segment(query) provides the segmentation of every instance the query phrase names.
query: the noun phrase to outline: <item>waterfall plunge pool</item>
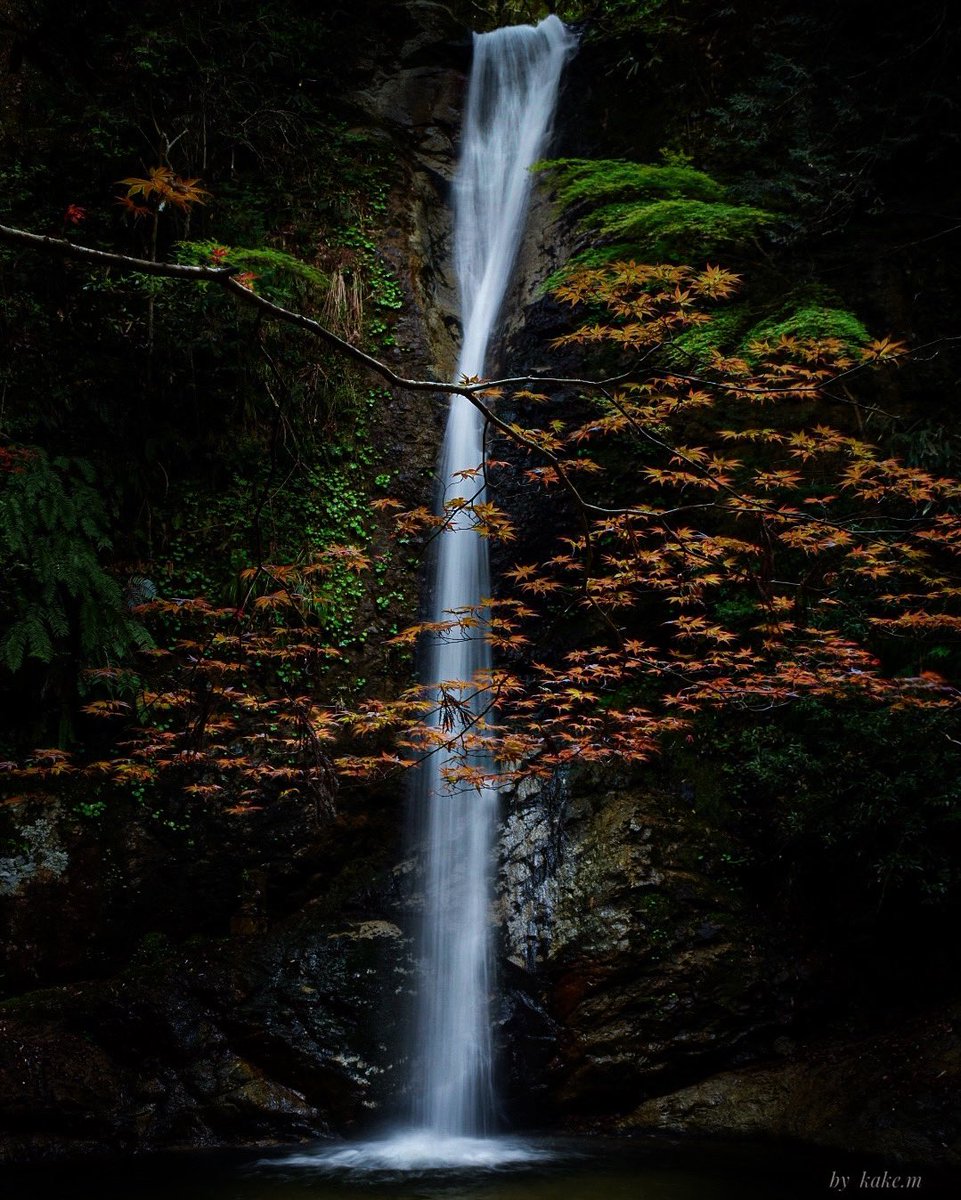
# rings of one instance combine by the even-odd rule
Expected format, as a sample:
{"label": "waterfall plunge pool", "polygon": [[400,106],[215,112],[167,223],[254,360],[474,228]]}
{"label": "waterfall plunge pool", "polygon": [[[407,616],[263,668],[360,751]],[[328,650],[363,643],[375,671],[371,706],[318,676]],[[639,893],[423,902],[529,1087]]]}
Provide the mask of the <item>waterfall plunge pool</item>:
{"label": "waterfall plunge pool", "polygon": [[[884,1175],[903,1178],[911,1169],[839,1151],[749,1143],[694,1142],[686,1139],[512,1138],[486,1140],[486,1155],[477,1139],[472,1162],[467,1144],[459,1166],[440,1162],[440,1155],[454,1148],[411,1135],[391,1141],[325,1143],[269,1154],[187,1153],[58,1168],[41,1166],[0,1171],[0,1194],[15,1200],[54,1195],[60,1200],[255,1200],[761,1200],[797,1200],[841,1194],[831,1178],[848,1177],[847,1195],[880,1194],[875,1181]],[[961,1195],[959,1175],[943,1176],[917,1167],[923,1185],[911,1193],[928,1197]]]}
{"label": "waterfall plunge pool", "polygon": [[408,1130],[376,1140],[353,1142],[333,1147],[325,1146],[314,1152],[261,1161],[260,1167],[284,1170],[294,1167],[334,1174],[347,1172],[372,1176],[401,1173],[431,1173],[464,1170],[505,1170],[547,1161],[552,1157],[549,1148],[506,1137],[439,1136],[432,1128],[420,1130]]}

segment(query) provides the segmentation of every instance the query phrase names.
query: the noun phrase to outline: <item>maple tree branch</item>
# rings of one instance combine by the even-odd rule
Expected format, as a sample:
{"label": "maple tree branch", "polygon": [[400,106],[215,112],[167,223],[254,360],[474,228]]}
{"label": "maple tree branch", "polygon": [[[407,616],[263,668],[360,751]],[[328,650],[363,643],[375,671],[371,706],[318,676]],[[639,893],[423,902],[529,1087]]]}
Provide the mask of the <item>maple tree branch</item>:
{"label": "maple tree branch", "polygon": [[[651,348],[638,362],[619,374],[599,379],[528,374],[492,380],[454,383],[434,380],[406,378],[314,319],[269,300],[236,280],[241,268],[229,266],[204,266],[155,261],[79,245],[66,239],[42,235],[0,224],[0,241],[100,267],[116,267],[145,274],[217,284],[225,289],[237,302],[254,308],[280,321],[303,329],[354,361],[378,374],[391,385],[405,390],[462,395],[477,405],[486,416],[489,410],[476,403],[477,394],[495,388],[519,387],[529,384],[544,384],[561,387],[580,387],[602,391],[630,379],[663,343]],[[656,375],[729,391],[756,390],[663,368],[647,367]],[[904,358],[941,344],[960,340],[952,335],[929,341],[896,357]],[[829,380],[832,384],[864,369],[869,363],[858,363]],[[800,392],[796,387],[757,389],[765,394],[777,392]],[[502,425],[502,431],[516,437],[508,427]]]}
{"label": "maple tree branch", "polygon": [[[639,437],[678,458],[715,488],[728,494],[742,504],[741,512],[751,511],[781,518],[847,532],[866,533],[899,533],[900,529],[859,529],[851,523],[857,520],[899,520],[908,525],[919,525],[925,518],[892,518],[886,514],[876,517],[866,514],[860,517],[854,516],[844,521],[831,521],[811,513],[801,512],[786,514],[772,504],[766,504],[744,494],[715,476],[710,468],[689,457],[679,448],[655,434],[630,414],[611,393],[604,391],[605,397],[624,418]],[[603,509],[585,502],[585,508],[608,515],[635,515],[657,520],[671,512],[684,511],[680,508],[669,510],[627,508],[623,509]],[[714,507],[713,503],[701,505],[684,506],[689,508]],[[675,378],[687,378],[683,376],[671,376]]]}
{"label": "maple tree branch", "polygon": [[447,394],[454,392],[471,397],[472,393],[484,389],[488,384],[456,385],[430,380],[406,379],[375,358],[339,336],[316,320],[277,304],[254,292],[235,279],[241,269],[233,267],[198,266],[149,260],[90,248],[61,239],[37,234],[0,224],[0,241],[79,261],[95,267],[114,267],[145,274],[216,284],[224,288],[237,302],[256,309],[280,321],[303,329],[325,342],[345,356],[377,373],[394,386],[410,390]]}
{"label": "maple tree branch", "polygon": [[[215,284],[224,288],[238,303],[251,307],[284,323],[303,329],[350,359],[378,374],[391,385],[405,390],[465,396],[487,416],[488,410],[476,401],[476,394],[495,386],[491,382],[451,383],[442,381],[406,378],[314,319],[278,304],[256,293],[235,278],[241,271],[236,267],[191,265],[157,261],[86,247],[64,239],[39,234],[0,224],[0,241],[84,263],[93,267],[118,268],[143,274]],[[535,375],[502,382],[504,386],[536,381]],[[594,386],[591,380],[562,380],[570,386]],[[499,422],[503,432],[511,434],[508,426]],[[607,383],[628,377],[624,375]]]}
{"label": "maple tree branch", "polygon": [[[715,380],[666,368],[652,367],[650,373],[662,379],[674,379],[741,395],[764,397],[775,394],[794,395],[800,398],[810,398],[812,394],[825,395],[822,383],[811,383],[782,387],[770,386],[753,383],[746,384],[732,381]],[[866,360],[831,377],[827,382],[831,384],[876,364],[871,360]],[[855,403],[838,397],[830,396],[842,403]],[[887,416],[893,415],[880,410],[870,410],[865,405],[866,411],[877,411]],[[897,355],[898,359],[907,355]],[[891,361],[897,360],[893,356]]]}
{"label": "maple tree branch", "polygon": [[[256,293],[235,278],[240,269],[232,267],[197,266],[148,260],[82,246],[63,239],[37,234],[0,224],[0,241],[83,262],[92,266],[115,267],[146,274],[216,284],[224,288],[238,303],[251,307],[280,321],[305,330],[353,361],[377,373],[391,385],[405,390],[464,396],[480,411],[484,419],[514,441],[538,453],[549,462],[581,508],[585,509],[585,502],[555,456],[493,413],[477,396],[495,386],[512,386],[522,382],[533,382],[536,377],[530,376],[493,384],[487,381],[454,384],[440,381],[407,378],[398,374],[385,364],[314,319],[280,305]],[[564,380],[568,386],[602,386],[624,379],[625,375],[599,385],[587,380]]]}
{"label": "maple tree branch", "polygon": [[[240,269],[234,267],[198,266],[149,260],[90,248],[63,239],[37,234],[0,224],[0,241],[101,267],[116,267],[145,274],[217,284],[222,287],[239,303],[312,334],[347,358],[378,374],[394,387],[412,391],[462,395],[479,410],[487,424],[492,425],[512,440],[546,459],[575,501],[584,521],[588,564],[592,556],[590,528],[586,518],[587,504],[556,456],[519,430],[494,414],[477,395],[499,385],[484,380],[454,384],[437,381],[405,378],[374,357],[312,318],[280,305],[256,293],[235,278]],[[569,386],[604,386],[628,378],[630,372],[601,384],[575,379],[560,381]],[[501,382],[499,386],[511,386],[536,380],[534,375]]]}
{"label": "maple tree branch", "polygon": [[36,234],[0,224],[0,240],[13,244],[102,267],[119,267],[140,273],[224,284],[241,269],[233,267],[212,267],[160,262],[86,247],[70,242],[65,239]]}
{"label": "maple tree branch", "polygon": [[[711,472],[633,420],[616,401],[609,388],[630,378],[661,344],[644,355],[638,363],[622,373],[599,380],[571,377],[528,374],[493,380],[450,382],[407,378],[314,319],[265,298],[236,279],[241,269],[229,266],[203,266],[154,261],[83,246],[67,240],[39,234],[0,224],[0,241],[104,268],[116,267],[145,274],[219,285],[238,302],[282,322],[303,329],[347,358],[380,375],[390,385],[403,390],[463,396],[482,414],[486,426],[491,424],[511,440],[546,459],[576,503],[584,524],[588,565],[592,556],[590,528],[586,519],[587,512],[611,512],[585,500],[556,455],[516,426],[498,417],[479,397],[490,390],[533,384],[584,388],[601,392],[644,439],[677,456],[716,487],[741,501],[746,499],[733,488],[714,478]],[[756,389],[649,366],[645,369],[663,378],[681,380],[726,391],[750,393]],[[959,339],[948,336],[924,343],[909,354]],[[833,383],[865,368],[868,362],[858,364],[827,381]],[[846,526],[803,514],[806,521],[839,529]],[[801,388],[757,388],[762,393],[780,392],[801,394]],[[659,513],[637,511],[637,515],[657,517]],[[822,385],[811,389],[823,393]],[[769,511],[762,504],[757,511]]]}

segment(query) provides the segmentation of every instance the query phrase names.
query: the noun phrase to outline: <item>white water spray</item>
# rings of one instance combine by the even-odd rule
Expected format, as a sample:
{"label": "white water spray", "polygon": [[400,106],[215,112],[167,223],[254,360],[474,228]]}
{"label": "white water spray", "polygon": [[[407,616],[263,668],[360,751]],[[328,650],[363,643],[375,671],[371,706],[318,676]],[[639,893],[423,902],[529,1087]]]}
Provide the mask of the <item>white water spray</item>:
{"label": "white water spray", "polygon": [[[374,1171],[455,1167],[501,1167],[541,1157],[543,1152],[503,1138],[493,1138],[494,1099],[489,1001],[492,983],[489,908],[491,892],[490,867],[497,809],[496,791],[446,784],[445,771],[453,756],[436,751],[419,769],[415,800],[426,848],[420,998],[412,1058],[415,1064],[411,1126],[390,1138],[283,1161],[322,1169]],[[575,46],[574,38],[555,15],[535,26],[510,27],[474,37],[474,57],[462,135],[461,158],[454,186],[455,265],[459,281],[463,337],[458,376],[484,376],[490,342],[504,301],[528,215],[532,166],[543,149],[554,113],[563,64]],[[487,546],[465,515],[439,537],[429,619],[448,622],[460,610],[478,605],[490,593]],[[456,473],[478,467],[484,458],[482,416],[465,398],[452,395],[440,463],[443,499],[475,496],[477,481],[459,482]],[[428,681],[469,681],[491,667],[490,647],[468,629],[435,638],[426,659]],[[482,713],[486,699],[469,688],[459,696],[468,711]],[[483,769],[483,755],[473,761]]]}
{"label": "white water spray", "polygon": [[[491,983],[489,923],[490,861],[498,803],[495,790],[446,786],[443,775],[451,757],[437,752],[420,770],[418,802],[424,814],[427,844],[423,941],[424,966],[415,1056],[422,1066],[415,1123],[439,1137],[483,1136],[491,1132],[494,1108],[489,1001]],[[530,169],[544,145],[556,105],[560,74],[574,41],[564,25],[553,15],[537,25],[506,28],[474,38],[474,57],[464,121],[460,163],[454,186],[454,245],[464,331],[458,376],[484,376],[491,337],[501,310],[526,223],[531,185]],[[442,622],[490,594],[487,546],[464,517],[439,539],[430,618]],[[456,472],[478,467],[484,457],[482,416],[464,397],[452,396],[439,469],[447,498],[473,495],[478,483],[457,481]],[[429,655],[429,680],[471,680],[491,667],[490,647],[469,628],[435,640]],[[484,692],[460,695],[475,715],[484,710]]]}

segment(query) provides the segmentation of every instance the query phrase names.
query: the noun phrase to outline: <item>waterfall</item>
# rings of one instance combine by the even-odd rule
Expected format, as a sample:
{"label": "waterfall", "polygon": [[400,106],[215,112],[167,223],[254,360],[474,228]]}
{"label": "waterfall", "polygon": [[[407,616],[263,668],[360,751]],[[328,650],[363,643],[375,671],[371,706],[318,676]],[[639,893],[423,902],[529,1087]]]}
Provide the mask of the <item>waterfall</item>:
{"label": "waterfall", "polygon": [[[453,756],[443,751],[431,754],[418,769],[414,797],[419,836],[425,845],[424,910],[420,941],[421,971],[418,1012],[411,1058],[413,1064],[411,1126],[382,1141],[364,1143],[319,1156],[330,1167],[364,1170],[458,1166],[496,1166],[538,1158],[542,1152],[502,1138],[493,1138],[494,1098],[489,1000],[492,983],[489,909],[497,795],[493,789],[447,784],[445,774]],[[509,283],[526,222],[531,184],[530,168],[543,149],[555,109],[561,72],[576,40],[553,14],[535,26],[510,27],[474,37],[474,54],[463,127],[460,161],[454,184],[454,258],[459,283],[463,339],[457,376],[484,376],[490,343]],[[451,620],[452,611],[479,605],[490,592],[487,544],[463,514],[438,539],[430,602],[432,622]],[[440,460],[441,501],[477,495],[478,482],[457,480],[457,472],[477,468],[485,457],[482,417],[465,397],[452,395]],[[490,646],[474,632],[457,629],[433,637],[425,666],[427,683],[474,680],[491,667]],[[458,697],[464,711],[477,715],[484,710],[485,695],[467,687]],[[318,1166],[318,1156],[284,1160]],[[472,765],[484,766],[483,755],[476,754]]]}
{"label": "waterfall", "polygon": [[[420,769],[417,799],[426,831],[425,911],[422,944],[424,959],[415,1057],[423,1064],[415,1116],[418,1125],[440,1136],[478,1136],[492,1131],[493,1097],[489,996],[491,984],[489,923],[490,861],[497,811],[496,791],[444,784],[447,753],[436,753]],[[526,224],[531,182],[530,168],[542,150],[555,109],[561,70],[574,42],[566,27],[553,15],[537,25],[506,28],[474,37],[474,56],[463,127],[460,162],[454,184],[454,258],[460,291],[463,340],[458,376],[484,376],[489,348]],[[431,620],[444,621],[463,607],[476,605],[489,594],[487,542],[470,528],[471,520],[461,517],[440,537],[431,600]],[[439,468],[446,497],[471,496],[478,488],[475,480],[457,481],[456,472],[478,467],[484,457],[482,416],[465,397],[452,396]],[[435,637],[428,656],[429,681],[473,679],[491,668],[490,646],[471,629]],[[487,696],[476,691],[458,697],[474,715],[483,711]]]}

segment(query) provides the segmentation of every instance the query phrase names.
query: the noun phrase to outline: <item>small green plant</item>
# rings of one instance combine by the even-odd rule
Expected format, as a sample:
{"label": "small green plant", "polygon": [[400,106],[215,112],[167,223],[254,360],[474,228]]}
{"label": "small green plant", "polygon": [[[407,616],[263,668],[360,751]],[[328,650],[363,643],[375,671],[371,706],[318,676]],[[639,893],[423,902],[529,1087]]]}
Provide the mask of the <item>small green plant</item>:
{"label": "small green plant", "polygon": [[823,305],[812,301],[799,304],[785,314],[774,316],[755,325],[744,337],[741,347],[742,353],[750,354],[752,346],[758,343],[777,343],[783,336],[816,341],[827,339],[837,339],[849,351],[868,345],[871,336],[861,321],[850,311],[837,307]]}
{"label": "small green plant", "polygon": [[775,221],[774,215],[764,209],[729,201],[723,186],[706,173],[694,169],[679,151],[665,151],[665,164],[648,164],[619,160],[562,159],[541,162],[534,168],[548,177],[560,207],[576,214],[580,229],[591,235],[594,244],[575,255],[569,264],[547,282],[548,291],[575,269],[599,266],[612,261],[632,260],[679,263],[700,260],[747,243]]}
{"label": "small green plant", "polygon": [[673,155],[666,165],[638,163],[625,160],[567,159],[546,160],[534,165],[534,170],[548,176],[559,205],[564,209],[579,205],[596,207],[619,200],[643,198],[649,200],[686,198],[710,202],[721,201],[724,197],[724,188],[708,175],[693,168]]}
{"label": "small green plant", "polygon": [[102,799],[98,799],[86,800],[78,802],[76,806],[76,810],[79,815],[88,820],[95,820],[102,816],[106,810],[107,806],[106,802]]}
{"label": "small green plant", "polygon": [[292,281],[298,281],[320,291],[326,292],[331,283],[330,277],[315,266],[273,247],[230,247],[211,240],[201,241],[186,241],[178,244],[176,255],[178,261],[193,265],[216,265],[237,267],[258,281],[258,288],[262,285],[285,296],[290,295]]}
{"label": "small green plant", "polygon": [[9,672],[17,672],[29,658],[49,665],[57,655],[76,656],[82,665],[118,661],[134,650],[151,646],[149,635],[129,613],[119,584],[101,566],[98,555],[109,548],[106,513],[94,485],[94,469],[82,459],[50,458],[38,447],[25,447],[5,453],[10,464],[0,475],[0,610],[6,630],[0,642],[0,664]]}

